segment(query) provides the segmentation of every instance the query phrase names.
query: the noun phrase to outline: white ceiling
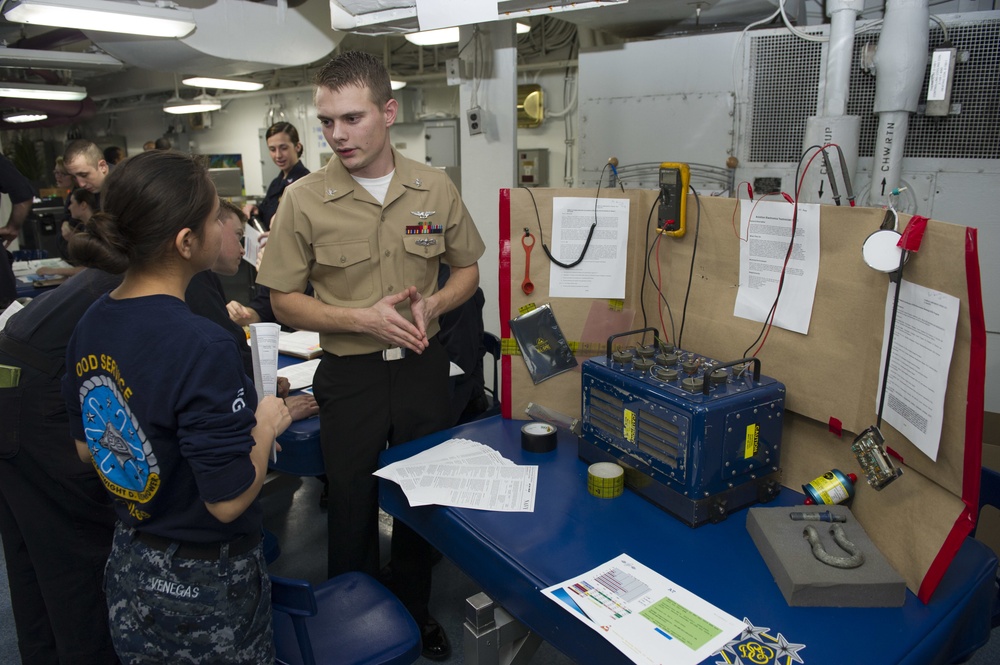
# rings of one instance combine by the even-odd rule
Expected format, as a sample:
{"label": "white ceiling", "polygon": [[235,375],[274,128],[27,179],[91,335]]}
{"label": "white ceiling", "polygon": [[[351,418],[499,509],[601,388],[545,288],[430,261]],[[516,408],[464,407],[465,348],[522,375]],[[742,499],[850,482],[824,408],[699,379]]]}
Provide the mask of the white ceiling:
{"label": "white ceiling", "polygon": [[[0,37],[8,46],[49,50],[104,50],[126,63],[126,69],[108,75],[85,70],[41,72],[0,68],[0,77],[12,80],[28,77],[58,78],[85,86],[94,100],[172,93],[175,75],[247,76],[264,82],[269,89],[308,84],[308,65],[324,61],[337,45],[388,55],[395,75],[415,74],[418,50],[398,35],[378,37],[351,35],[331,29],[328,0],[290,0],[280,7],[275,0],[178,0],[178,4],[193,11],[199,27],[191,37],[180,40],[162,40],[13,24],[0,17]],[[570,22],[580,29],[602,33],[604,41],[647,38],[674,31],[732,29],[773,13],[778,0],[631,0],[602,8],[557,13],[546,20]],[[445,48],[424,50],[423,73],[443,67],[443,60],[455,53]],[[542,58],[535,47],[523,59]],[[543,19],[535,16],[530,22],[540,24]],[[788,0],[790,8],[800,1]]]}

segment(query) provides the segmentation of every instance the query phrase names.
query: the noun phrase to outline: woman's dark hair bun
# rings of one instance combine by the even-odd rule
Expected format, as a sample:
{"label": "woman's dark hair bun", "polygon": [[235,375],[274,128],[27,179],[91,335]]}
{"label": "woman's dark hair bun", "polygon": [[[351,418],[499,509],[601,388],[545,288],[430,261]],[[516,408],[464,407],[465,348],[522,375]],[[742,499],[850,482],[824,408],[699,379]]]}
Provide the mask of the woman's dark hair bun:
{"label": "woman's dark hair bun", "polygon": [[92,216],[83,229],[69,239],[69,255],[76,263],[100,269],[113,274],[123,273],[129,267],[129,260],[127,244],[116,224],[113,216],[109,213],[102,211]]}

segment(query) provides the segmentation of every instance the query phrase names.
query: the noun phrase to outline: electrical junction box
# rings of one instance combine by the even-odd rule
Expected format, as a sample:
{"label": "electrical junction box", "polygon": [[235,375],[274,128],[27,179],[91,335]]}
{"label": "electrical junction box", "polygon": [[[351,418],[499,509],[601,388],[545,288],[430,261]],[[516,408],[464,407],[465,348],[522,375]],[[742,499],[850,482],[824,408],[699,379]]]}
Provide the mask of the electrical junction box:
{"label": "electrical junction box", "polygon": [[526,149],[518,151],[518,186],[537,187],[548,187],[548,149]]}
{"label": "electrical junction box", "polygon": [[588,463],[611,462],[624,467],[626,486],[691,526],[720,521],[744,506],[773,499],[780,490],[780,446],[784,408],[785,386],[772,378],[760,375],[759,359],[746,359],[725,363],[660,344],[611,353],[610,339],[607,357],[588,358],[582,365],[582,427],[579,439],[579,456]]}

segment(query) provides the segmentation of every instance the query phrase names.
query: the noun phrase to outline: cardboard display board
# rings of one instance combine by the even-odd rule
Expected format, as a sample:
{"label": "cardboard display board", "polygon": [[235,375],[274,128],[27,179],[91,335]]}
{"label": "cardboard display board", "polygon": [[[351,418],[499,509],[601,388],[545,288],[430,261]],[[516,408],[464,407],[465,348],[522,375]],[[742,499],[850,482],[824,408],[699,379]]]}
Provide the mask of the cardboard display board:
{"label": "cardboard display board", "polygon": [[[864,265],[861,244],[882,223],[882,209],[822,207],[819,276],[808,335],[772,327],[759,354],[763,373],[785,383],[787,412],[783,434],[783,484],[796,490],[833,467],[860,475],[852,510],[876,544],[919,597],[926,602],[975,520],[981,459],[985,341],[975,229],[930,221],[919,252],[910,254],[903,279],[959,298],[961,305],[949,379],[939,460],[933,462],[887,423],[881,423],[887,445],[899,458],[905,474],[878,493],[868,486],[849,446],[857,433],[876,423],[880,357],[889,277]],[[621,301],[548,297],[550,263],[539,245],[551,242],[552,198],[596,196],[596,190],[521,189],[500,191],[500,315],[504,353],[502,367],[505,417],[522,418],[529,401],[576,418],[581,411],[581,380],[578,368],[534,385],[506,324],[527,306],[549,304],[578,361],[604,353],[608,335],[650,326],[683,349],[723,361],[738,360],[761,331],[761,323],[733,316],[739,281],[738,200],[688,196],[687,232],[683,238],[661,237],[654,232],[657,190],[601,190],[601,197],[627,198],[630,203],[626,297]],[[521,289],[526,253],[521,243],[526,227],[535,238],[530,275],[535,290],[528,296]],[[673,323],[657,292],[657,282],[672,314]],[[646,276],[645,256],[653,255]],[[900,214],[900,230],[910,218]]]}

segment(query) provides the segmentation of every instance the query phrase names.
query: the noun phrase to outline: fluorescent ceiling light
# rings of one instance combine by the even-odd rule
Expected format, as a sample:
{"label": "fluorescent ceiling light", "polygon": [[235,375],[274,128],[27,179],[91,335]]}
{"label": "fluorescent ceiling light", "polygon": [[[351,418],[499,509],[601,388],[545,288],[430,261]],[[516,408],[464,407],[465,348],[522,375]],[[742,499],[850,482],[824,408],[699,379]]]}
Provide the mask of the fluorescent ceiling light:
{"label": "fluorescent ceiling light", "polygon": [[98,31],[173,38],[183,37],[193,32],[196,27],[193,15],[187,10],[128,2],[117,2],[109,0],[20,0],[4,12],[5,19],[13,22]]}
{"label": "fluorescent ceiling light", "polygon": [[189,114],[221,110],[222,105],[219,100],[206,94],[197,95],[193,100],[187,100],[183,99],[178,96],[171,97],[165,104],[163,108],[165,112],[173,114]]}
{"label": "fluorescent ceiling light", "polygon": [[391,80],[390,82],[392,91],[398,90],[406,87],[407,83],[406,81]]}
{"label": "fluorescent ceiling light", "polygon": [[0,85],[0,97],[61,101],[81,101],[88,95],[84,87],[3,82]]}
{"label": "fluorescent ceiling light", "polygon": [[405,34],[405,39],[418,46],[426,46],[456,43],[459,41],[459,27],[450,27],[438,29]]}
{"label": "fluorescent ceiling light", "polygon": [[50,69],[72,69],[105,70],[121,69],[124,65],[121,61],[109,55],[102,53],[51,51],[28,49],[0,47],[0,66],[13,68]]}
{"label": "fluorescent ceiling light", "polygon": [[24,112],[8,112],[3,115],[3,120],[10,123],[17,123],[15,124],[34,122],[44,120],[48,118],[47,114]]}
{"label": "fluorescent ceiling light", "polygon": [[185,85],[201,88],[208,88],[241,91],[257,91],[264,87],[262,83],[243,80],[224,79],[201,77],[193,77],[182,80]]}
{"label": "fluorescent ceiling light", "polygon": [[[439,29],[409,33],[403,35],[407,40],[416,45],[423,46],[429,46],[456,43],[460,40],[458,27],[451,27]],[[524,34],[530,32],[530,25],[519,22],[516,25],[516,34]]]}

